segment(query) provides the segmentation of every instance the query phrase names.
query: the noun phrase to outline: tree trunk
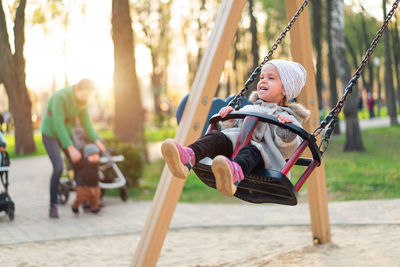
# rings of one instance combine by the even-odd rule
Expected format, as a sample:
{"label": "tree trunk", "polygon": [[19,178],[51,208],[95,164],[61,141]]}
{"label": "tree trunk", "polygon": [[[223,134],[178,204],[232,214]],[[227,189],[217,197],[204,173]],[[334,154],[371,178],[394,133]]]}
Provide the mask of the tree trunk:
{"label": "tree trunk", "polygon": [[15,50],[14,54],[12,54],[10,45],[2,2],[0,1],[0,80],[5,86],[9,101],[9,108],[14,120],[15,130],[15,154],[23,154],[35,152],[36,149],[33,137],[33,128],[31,116],[31,102],[25,82],[25,60],[23,54],[23,49],[25,40],[24,31],[26,0],[21,0],[16,12],[14,28]]}
{"label": "tree trunk", "polygon": [[163,126],[162,125],[162,120],[161,99],[161,95],[163,86],[161,81],[162,77],[162,73],[160,73],[161,69],[158,65],[158,59],[159,55],[154,55],[156,54],[152,52],[153,71],[151,75],[151,83],[153,95],[154,106],[154,110],[156,125],[159,127]]}
{"label": "tree trunk", "polygon": [[136,15],[135,19],[141,24],[142,30],[145,35],[143,39],[144,44],[148,47],[151,53],[152,66],[151,83],[153,98],[154,114],[156,125],[161,128],[164,120],[163,112],[161,106],[162,95],[167,87],[167,76],[169,49],[170,38],[169,29],[169,23],[171,14],[170,7],[173,1],[165,2],[154,0],[142,0],[135,3],[136,11]]}
{"label": "tree trunk", "polygon": [[[346,47],[347,48],[352,59],[354,64],[354,68],[357,69],[359,61],[356,53],[353,48],[351,42],[347,39],[349,38],[345,37]],[[358,111],[361,109],[362,105],[362,91],[358,91],[357,98],[358,103],[357,106],[357,114],[358,116]],[[363,81],[363,85],[366,86],[368,82],[366,80],[365,75],[361,75],[362,81]],[[361,108],[360,105],[360,100],[361,102]],[[362,88],[361,90],[363,90]]]}
{"label": "tree trunk", "polygon": [[400,102],[400,79],[399,81],[400,75],[400,41],[398,25],[397,16],[396,17],[395,22],[395,26],[393,32],[393,46],[392,50],[394,55],[394,64],[396,76],[397,86],[396,88],[397,92],[397,99],[399,104]]}
{"label": "tree trunk", "polygon": [[378,107],[377,114],[379,118],[381,114],[382,100],[382,95],[381,91],[382,91],[381,87],[380,72],[380,67],[378,64],[376,72],[377,74],[376,80],[377,78],[378,95]]}
{"label": "tree trunk", "polygon": [[[363,82],[367,92],[371,92],[372,94],[373,88],[374,78],[373,69],[373,65],[374,64],[371,63],[367,64],[369,78],[367,82],[366,76],[366,72],[364,75],[361,75],[364,77]],[[361,11],[361,18],[363,35],[363,39],[365,46],[365,50],[366,52],[369,47],[371,42],[372,41],[368,39],[368,32],[365,20],[365,17],[363,13]],[[363,55],[364,53],[360,54]]]}
{"label": "tree trunk", "polygon": [[252,60],[253,60],[252,69],[255,69],[259,64],[259,54],[258,37],[257,22],[253,12],[254,4],[254,0],[250,0],[248,1],[249,5],[250,27],[251,36],[252,36],[251,46]]}
{"label": "tree trunk", "polygon": [[322,57],[322,44],[321,40],[322,34],[322,28],[323,24],[322,19],[322,5],[321,0],[313,0],[311,5],[312,9],[313,25],[313,41],[316,52],[316,84],[319,109],[322,109],[323,105],[322,92],[322,70],[323,66]]}
{"label": "tree trunk", "polygon": [[[331,35],[332,47],[335,54],[334,57],[336,70],[340,77],[343,90],[345,89],[348,84],[351,77],[351,70],[346,56],[346,52],[344,28],[344,5],[343,0],[332,1],[331,16],[331,30],[329,34]],[[353,92],[348,97],[344,107],[344,112],[346,123],[346,137],[344,149],[346,151],[360,151],[364,150],[357,114],[358,102],[358,90],[357,86],[353,86]]]}
{"label": "tree trunk", "polygon": [[[385,58],[385,85],[386,101],[389,115],[390,119],[390,125],[396,125],[398,124],[396,112],[396,104],[394,90],[393,80],[392,67],[392,63],[390,47],[390,39],[389,32],[387,28],[384,32],[384,36]],[[383,14],[384,20],[386,17],[386,0],[382,1],[383,10]]]}
{"label": "tree trunk", "polygon": [[112,35],[114,46],[114,60],[115,64],[114,69],[115,110],[115,126],[114,130],[115,136],[124,142],[131,142],[139,146],[139,147],[147,159],[146,141],[144,133],[144,110],[142,106],[141,94],[138,84],[136,72],[134,52],[134,45],[132,23],[129,11],[129,0],[112,0]]}
{"label": "tree trunk", "polygon": [[[250,28],[250,30],[249,28],[251,35],[251,43],[252,65],[250,70],[249,68],[248,75],[250,75],[253,71],[259,64],[259,54],[258,37],[257,22],[253,12],[254,4],[254,0],[250,0],[248,1],[249,5],[249,6]],[[246,93],[246,96],[250,96],[248,95],[257,88],[257,84],[258,83],[254,82],[253,83],[249,85],[249,89]]]}
{"label": "tree trunk", "polygon": [[[200,2],[200,6],[199,9],[191,7],[190,12],[191,18],[184,21],[185,26],[183,32],[183,37],[185,42],[189,47],[189,37],[192,33],[195,37],[198,47],[196,55],[193,55],[190,49],[186,49],[187,53],[186,54],[187,58],[188,70],[188,83],[191,88],[193,82],[203,53],[205,41],[204,41],[207,36],[206,34],[209,30],[205,21],[204,24],[200,18],[200,14],[207,12],[206,7],[206,0],[202,0],[198,1],[188,1],[188,3],[195,3]],[[192,28],[191,24],[195,21],[197,22],[197,26],[196,31],[189,30]],[[188,33],[185,32],[188,31]]]}
{"label": "tree trunk", "polygon": [[[234,84],[233,86],[234,90],[240,90],[239,86],[238,67],[238,63],[240,56],[240,51],[238,45],[240,36],[238,30],[235,35],[235,37],[233,45],[234,54],[233,57],[232,68],[234,75]],[[229,97],[230,95],[230,91],[228,95]]]}
{"label": "tree trunk", "polygon": [[[357,68],[358,66],[359,61],[357,57],[357,55],[353,47],[352,46],[351,42],[349,41],[347,37],[345,37],[345,39],[346,47],[349,53],[351,58],[352,58],[354,66],[354,68]],[[366,83],[363,78],[363,84]],[[361,78],[365,77],[364,76],[363,74]]]}
{"label": "tree trunk", "polygon": [[[338,100],[338,95],[336,81],[337,77],[336,74],[334,58],[334,52],[332,46],[330,31],[331,31],[331,5],[332,0],[327,0],[326,6],[327,22],[327,29],[328,35],[327,33],[328,51],[328,59],[329,81],[329,86],[330,96],[329,100],[330,108],[334,108]],[[333,134],[338,135],[340,134],[340,125],[341,124],[337,123],[334,129],[334,130]]]}
{"label": "tree trunk", "polygon": [[[345,36],[346,46],[346,48],[350,54],[354,68],[357,69],[358,66],[360,61],[358,57],[363,56],[368,47],[368,44],[366,47],[364,41],[362,40],[358,40],[357,45],[358,43],[358,51],[356,51],[353,47],[351,40]],[[368,83],[367,78],[365,72],[361,75],[360,79],[362,79],[362,83],[363,87],[361,89],[361,93],[359,93],[359,97],[362,97],[362,91],[364,88],[368,90]],[[358,26],[359,25],[352,24],[352,29],[353,27],[354,32],[358,33],[363,30],[356,26]],[[362,13],[361,12],[360,19],[361,21],[363,17]]]}

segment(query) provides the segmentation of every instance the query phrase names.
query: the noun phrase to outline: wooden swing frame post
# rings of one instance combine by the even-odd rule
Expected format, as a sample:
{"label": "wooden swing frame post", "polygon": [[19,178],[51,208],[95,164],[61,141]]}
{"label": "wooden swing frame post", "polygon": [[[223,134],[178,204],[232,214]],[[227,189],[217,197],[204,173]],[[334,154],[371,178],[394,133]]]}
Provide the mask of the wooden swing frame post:
{"label": "wooden swing frame post", "polygon": [[[246,0],[222,0],[214,28],[210,35],[208,45],[203,56],[196,74],[189,99],[175,138],[179,143],[187,145],[199,138],[220,78],[230,48],[232,44]],[[138,245],[132,261],[132,266],[155,266],[159,256],[174,212],[184,185],[185,179],[180,179],[172,176],[167,167],[164,167],[157,190]],[[312,48],[310,40],[310,31],[306,12],[295,28],[296,33],[291,32],[292,40],[297,40],[291,44],[293,59],[303,64],[308,72],[306,87],[300,98],[309,101],[314,99],[313,108],[308,104],[306,105],[316,117],[318,113],[316,94],[314,71],[311,54]],[[309,195],[313,237],[324,243],[330,241],[330,229],[326,198],[325,177],[323,167],[319,167],[313,176],[318,176],[318,179],[310,177],[309,186]],[[286,0],[287,14],[294,14],[301,1]],[[312,125],[306,126],[309,131]],[[314,116],[311,121],[315,120]]]}
{"label": "wooden swing frame post", "polygon": [[[311,112],[311,117],[303,126],[309,133],[318,126],[319,120],[318,101],[316,93],[316,89],[314,65],[312,55],[312,50],[311,35],[307,9],[305,9],[302,15],[298,18],[298,22],[293,26],[290,32],[290,36],[291,40],[290,44],[292,57],[294,61],[301,63],[305,68],[307,72],[306,84],[298,98],[299,102],[304,104]],[[314,241],[317,243],[326,243],[331,241],[330,222],[329,217],[326,186],[324,166],[323,161],[320,166],[313,171],[307,181],[308,196],[311,220],[311,227]],[[286,0],[286,13],[289,21],[303,1],[302,0]]]}
{"label": "wooden swing frame post", "polygon": [[[218,85],[228,53],[232,45],[246,0],[224,0],[221,4],[216,19],[215,25],[210,35],[208,45],[202,58],[192,86],[190,96],[175,138],[180,143],[186,145],[192,143],[199,138]],[[143,266],[147,267],[156,265],[165,238],[175,209],[184,185],[185,180],[173,177],[165,165],[151,208],[132,262],[132,266]]]}

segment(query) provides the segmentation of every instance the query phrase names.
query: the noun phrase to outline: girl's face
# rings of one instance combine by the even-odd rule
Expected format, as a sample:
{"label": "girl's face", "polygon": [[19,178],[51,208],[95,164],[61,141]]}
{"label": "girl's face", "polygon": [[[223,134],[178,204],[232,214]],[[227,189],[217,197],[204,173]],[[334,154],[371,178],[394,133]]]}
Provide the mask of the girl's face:
{"label": "girl's face", "polygon": [[283,101],[286,95],[278,72],[274,65],[266,63],[262,68],[260,75],[260,79],[257,85],[257,89],[258,97],[263,100],[270,103],[277,103],[279,106]]}

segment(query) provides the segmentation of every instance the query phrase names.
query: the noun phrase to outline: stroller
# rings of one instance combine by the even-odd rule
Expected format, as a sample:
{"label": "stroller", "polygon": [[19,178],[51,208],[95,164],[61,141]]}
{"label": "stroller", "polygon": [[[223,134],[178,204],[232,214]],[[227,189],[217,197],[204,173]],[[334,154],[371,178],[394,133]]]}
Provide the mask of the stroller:
{"label": "stroller", "polygon": [[[120,196],[123,201],[127,200],[129,196],[129,189],[126,178],[122,173],[117,164],[117,162],[122,162],[125,158],[121,155],[111,156],[108,151],[100,158],[99,175],[100,179],[99,182],[99,186],[101,190],[101,196],[105,195],[105,190],[109,189],[113,189],[120,188]],[[58,198],[60,204],[64,204],[69,200],[69,191],[75,191],[76,185],[72,168],[71,169],[66,176],[60,178]]]}
{"label": "stroller", "polygon": [[[116,162],[122,162],[125,158],[121,155],[112,156],[108,150],[100,157],[99,175],[100,179],[99,182],[99,186],[101,190],[101,197],[103,197],[106,189],[113,189],[120,188],[120,196],[123,201],[127,201],[129,194],[129,188],[125,177],[120,170]],[[68,200],[70,191],[75,191],[76,186],[75,175],[69,161],[65,159],[64,161],[68,171],[66,176],[60,178],[58,198],[60,204],[65,204]],[[81,126],[77,124],[73,131],[72,136],[76,147],[81,150],[86,144],[90,143],[89,139]]]}
{"label": "stroller", "polygon": [[[101,192],[101,197],[103,197],[107,189],[113,189],[120,188],[120,196],[123,201],[127,200],[129,196],[129,189],[128,184],[125,177],[122,173],[117,164],[117,162],[121,162],[124,160],[124,156],[120,155],[115,156],[111,156],[107,151],[100,159],[99,174],[100,180],[99,185]],[[69,196],[69,191],[75,191],[76,185],[73,172],[65,176],[60,178],[60,183],[58,189],[58,201],[61,205],[67,203]]]}
{"label": "stroller", "polygon": [[15,205],[10,196],[8,193],[8,174],[10,162],[9,160],[9,156],[7,152],[2,152],[0,158],[0,173],[1,183],[3,184],[4,188],[4,192],[0,192],[0,211],[5,211],[11,221],[14,219]]}

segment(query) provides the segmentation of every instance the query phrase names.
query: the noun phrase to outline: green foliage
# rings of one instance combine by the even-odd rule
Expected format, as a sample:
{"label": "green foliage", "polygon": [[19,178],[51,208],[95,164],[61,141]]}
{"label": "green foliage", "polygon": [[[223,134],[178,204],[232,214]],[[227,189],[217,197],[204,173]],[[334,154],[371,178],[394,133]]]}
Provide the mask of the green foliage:
{"label": "green foliage", "polygon": [[34,140],[36,148],[36,152],[22,155],[18,154],[18,155],[14,153],[15,147],[15,140],[14,135],[5,133],[6,134],[3,134],[6,140],[7,144],[7,150],[10,156],[10,158],[17,158],[33,156],[42,155],[47,155],[46,151],[42,142],[41,133],[35,133],[34,136]]}
{"label": "green foliage", "polygon": [[[348,41],[351,45],[355,51],[358,56],[358,60],[361,61],[361,57],[365,55],[367,48],[372,41],[375,36],[381,25],[381,22],[379,22],[373,17],[366,12],[360,12],[356,13],[352,10],[353,6],[345,6],[345,35]],[[384,55],[384,49],[383,45],[378,45],[374,52],[374,57],[382,58]],[[362,25],[362,19],[364,19],[366,27],[366,36],[367,40],[364,40],[364,31]],[[359,64],[359,62],[352,62],[351,65],[352,67]]]}
{"label": "green foliage", "polygon": [[263,9],[265,10],[267,14],[273,16],[273,19],[275,19],[278,21],[284,23],[282,24],[283,26],[286,21],[286,13],[285,2],[281,1],[271,0],[259,0],[262,4]]}
{"label": "green foliage", "polygon": [[[267,51],[272,48],[272,44],[280,37],[280,35],[288,23],[286,15],[286,10],[285,1],[267,0],[260,0],[262,7],[264,13],[265,11],[266,18],[265,22],[263,26],[263,35],[260,36],[260,44],[265,43],[268,50],[262,51],[260,50],[261,54],[261,58],[265,57]],[[273,58],[284,58],[288,57],[290,53],[288,48],[289,48],[290,41],[289,38],[284,38],[282,42],[279,44],[279,48],[274,52]],[[248,52],[244,53],[247,54]]]}
{"label": "green foliage", "polygon": [[34,9],[33,15],[32,22],[34,25],[37,24],[44,25],[46,22],[47,21],[45,13],[42,7],[40,7],[35,10]]}
{"label": "green foliage", "polygon": [[[140,152],[139,148],[138,148],[131,144],[124,143],[118,140],[114,139],[106,139],[105,144],[112,155],[124,155],[124,161],[118,163],[119,168],[126,178],[130,187],[137,186],[139,177],[142,177],[144,162],[144,160]],[[104,175],[107,176],[107,173]]]}
{"label": "green foliage", "polygon": [[[168,138],[172,138],[175,136],[177,127],[175,126],[177,125],[165,125],[162,127],[158,127],[150,125],[147,125],[145,130],[145,134],[147,143],[150,143],[162,141]],[[102,130],[104,131],[99,131],[99,135],[104,139],[113,139],[114,137],[114,133],[110,130]]]}
{"label": "green foliage", "polygon": [[[374,108],[375,116],[378,117],[387,117],[388,115],[387,109],[386,106],[381,108],[379,112],[378,113],[378,108],[376,104]],[[369,119],[369,112],[367,108],[364,108],[358,111],[358,119]],[[325,117],[331,111],[329,110],[323,109],[319,111],[319,116],[321,122]],[[339,114],[339,119],[341,120],[345,120],[345,117],[343,112],[342,112],[340,113]]]}
{"label": "green foliage", "polygon": [[168,138],[174,138],[174,137],[176,133],[176,129],[177,129],[176,125],[172,125],[170,126],[166,126],[161,128],[153,127],[147,127],[145,131],[146,139],[149,143],[162,141]]}
{"label": "green foliage", "polygon": [[139,182],[138,186],[130,189],[130,196],[135,200],[143,200],[150,201],[153,199],[156,188],[159,181],[163,166],[164,166],[164,160],[157,160],[150,163],[146,163],[143,171],[143,175]]}

